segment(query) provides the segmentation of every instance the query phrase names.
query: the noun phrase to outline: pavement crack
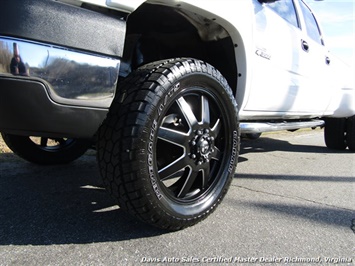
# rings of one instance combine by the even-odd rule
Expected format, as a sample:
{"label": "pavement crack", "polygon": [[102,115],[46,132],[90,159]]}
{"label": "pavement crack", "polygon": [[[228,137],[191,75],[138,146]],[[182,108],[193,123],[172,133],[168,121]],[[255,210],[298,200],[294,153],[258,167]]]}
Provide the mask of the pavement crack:
{"label": "pavement crack", "polygon": [[[354,210],[325,203],[301,197],[296,196],[280,195],[282,194],[273,193],[265,191],[259,190],[254,189],[243,186],[237,185],[233,185],[231,186],[258,193],[262,193],[268,195],[270,195],[287,199],[291,199],[308,202],[325,206],[337,209],[346,210],[344,211],[354,212]],[[354,218],[353,227],[351,228],[355,228],[355,220]]]}

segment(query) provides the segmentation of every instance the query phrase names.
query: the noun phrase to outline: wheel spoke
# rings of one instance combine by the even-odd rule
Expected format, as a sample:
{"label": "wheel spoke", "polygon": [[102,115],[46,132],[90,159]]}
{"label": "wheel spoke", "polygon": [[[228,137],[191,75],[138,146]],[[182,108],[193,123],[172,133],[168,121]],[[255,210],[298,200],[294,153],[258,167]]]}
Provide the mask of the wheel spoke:
{"label": "wheel spoke", "polygon": [[56,143],[57,142],[61,145],[65,145],[66,144],[66,140],[62,138],[58,139],[56,139]]}
{"label": "wheel spoke", "polygon": [[161,181],[165,181],[171,178],[172,178],[176,177],[173,175],[181,171],[187,167],[188,165],[185,156],[181,156],[181,157],[174,161],[168,165],[159,170],[158,171],[159,176]]}
{"label": "wheel spoke", "polygon": [[189,135],[184,133],[184,132],[174,130],[164,127],[160,127],[158,133],[158,138],[160,139],[179,146],[185,147],[187,142],[188,142],[188,137]]}
{"label": "wheel spoke", "polygon": [[222,124],[221,126],[221,120],[219,119],[218,118],[211,130],[213,133],[215,138],[216,137],[217,137],[221,128]]}
{"label": "wheel spoke", "polygon": [[40,141],[40,146],[45,147],[47,146],[48,142],[48,138],[42,137]]}
{"label": "wheel spoke", "polygon": [[220,150],[215,146],[214,148],[214,152],[211,154],[211,158],[217,161],[219,161],[222,155]]}
{"label": "wheel spoke", "polygon": [[190,106],[183,97],[179,97],[181,98],[177,99],[177,103],[181,111],[190,127],[191,128],[194,126],[198,124],[198,123],[197,119]]}
{"label": "wheel spoke", "polygon": [[210,164],[206,164],[206,165],[202,170],[202,190],[203,190],[208,187],[208,182],[210,175],[210,170],[211,166]]}
{"label": "wheel spoke", "polygon": [[202,123],[208,125],[210,124],[210,111],[208,98],[204,96],[201,96],[201,111]]}
{"label": "wheel spoke", "polygon": [[190,192],[191,188],[193,185],[199,173],[199,171],[197,171],[190,169],[190,170],[187,177],[185,182],[181,189],[177,195],[178,198],[182,198],[186,196],[186,194]]}

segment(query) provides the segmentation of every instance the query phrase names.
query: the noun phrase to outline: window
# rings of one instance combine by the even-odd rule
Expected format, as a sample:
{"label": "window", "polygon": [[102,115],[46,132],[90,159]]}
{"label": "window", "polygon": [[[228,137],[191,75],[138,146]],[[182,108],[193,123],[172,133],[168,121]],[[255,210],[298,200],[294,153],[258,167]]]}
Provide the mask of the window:
{"label": "window", "polygon": [[318,24],[313,14],[309,8],[305,5],[303,1],[300,1],[300,3],[301,7],[305,22],[307,34],[309,37],[318,43],[324,45],[323,41]]}
{"label": "window", "polygon": [[296,27],[299,27],[297,15],[294,5],[293,0],[281,0],[273,3],[269,3],[267,6],[273,10],[284,19]]}

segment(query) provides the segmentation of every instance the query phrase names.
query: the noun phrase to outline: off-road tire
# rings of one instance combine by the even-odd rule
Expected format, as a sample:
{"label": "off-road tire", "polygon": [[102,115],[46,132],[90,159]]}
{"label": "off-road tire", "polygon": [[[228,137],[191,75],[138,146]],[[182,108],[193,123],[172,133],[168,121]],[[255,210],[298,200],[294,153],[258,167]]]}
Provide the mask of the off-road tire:
{"label": "off-road tire", "polygon": [[153,63],[140,67],[119,84],[119,90],[98,135],[97,156],[101,174],[106,187],[117,200],[120,207],[142,220],[160,228],[171,230],[178,230],[192,225],[202,220],[212,212],[221,201],[228,189],[234,174],[239,152],[240,139],[237,106],[232,92],[223,76],[209,64],[193,59],[172,59]]}
{"label": "off-road tire", "polygon": [[33,138],[35,137],[25,136],[21,136],[9,134],[2,133],[2,136],[7,146],[17,155],[23,159],[35,164],[44,165],[49,165],[62,164],[69,163],[75,160],[81,156],[92,146],[92,142],[88,140],[75,139],[63,138],[39,138],[38,144]]}
{"label": "off-road tire", "polygon": [[346,142],[349,149],[349,150],[354,151],[355,151],[355,114],[354,116],[347,118],[346,125],[347,123],[346,136]]}
{"label": "off-road tire", "polygon": [[325,120],[324,137],[326,145],[329,149],[343,150],[347,147],[345,134],[346,130],[346,119],[344,118],[326,118]]}

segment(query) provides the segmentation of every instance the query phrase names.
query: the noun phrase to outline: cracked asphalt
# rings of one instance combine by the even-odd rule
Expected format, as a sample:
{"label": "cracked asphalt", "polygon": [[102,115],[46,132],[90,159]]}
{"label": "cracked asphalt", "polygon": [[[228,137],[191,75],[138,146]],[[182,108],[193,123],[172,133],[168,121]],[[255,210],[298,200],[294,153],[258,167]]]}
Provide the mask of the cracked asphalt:
{"label": "cracked asphalt", "polygon": [[44,167],[30,164],[18,158],[1,145],[0,162],[0,265],[136,265],[142,263],[151,263],[164,265],[168,263],[197,265],[208,264],[267,265],[271,264],[308,265],[355,265],[355,154],[348,151],[331,151],[324,147],[322,130],[307,131],[265,134],[258,140],[243,140],[236,174],[226,198],[213,214],[204,221],[190,228],[176,232],[165,232],[141,223],[121,211],[103,189],[96,164],[94,151],[90,151],[78,160],[68,165]]}

